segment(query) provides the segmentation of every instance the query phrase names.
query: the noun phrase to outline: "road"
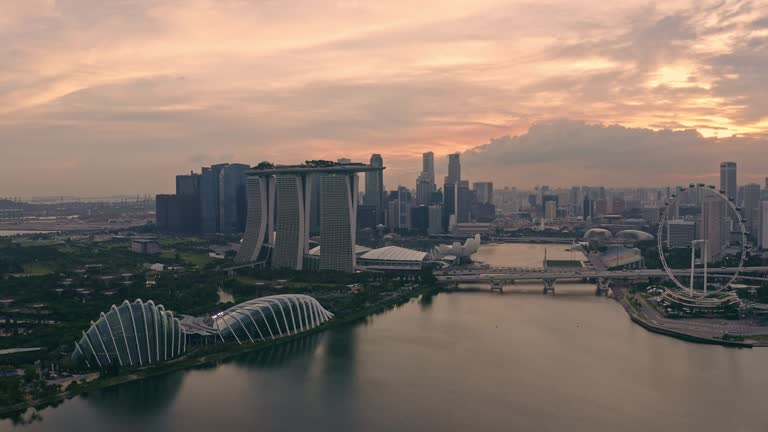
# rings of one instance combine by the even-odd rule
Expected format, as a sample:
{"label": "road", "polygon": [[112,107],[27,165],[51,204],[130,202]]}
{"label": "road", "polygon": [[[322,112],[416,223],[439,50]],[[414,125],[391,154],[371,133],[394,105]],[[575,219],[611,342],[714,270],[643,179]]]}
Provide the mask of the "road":
{"label": "road", "polygon": [[[451,269],[434,273],[439,282],[448,283],[467,282],[487,282],[503,280],[530,280],[553,279],[629,279],[668,276],[663,269],[648,269],[613,271],[602,271],[590,268],[538,268],[491,267],[487,268]],[[731,275],[740,270],[735,267],[710,269],[709,276],[714,277],[721,275]],[[742,273],[763,273],[768,272],[768,266],[743,268]],[[685,276],[690,274],[690,270],[674,270],[675,275]],[[696,269],[696,274],[703,274],[703,269]]]}

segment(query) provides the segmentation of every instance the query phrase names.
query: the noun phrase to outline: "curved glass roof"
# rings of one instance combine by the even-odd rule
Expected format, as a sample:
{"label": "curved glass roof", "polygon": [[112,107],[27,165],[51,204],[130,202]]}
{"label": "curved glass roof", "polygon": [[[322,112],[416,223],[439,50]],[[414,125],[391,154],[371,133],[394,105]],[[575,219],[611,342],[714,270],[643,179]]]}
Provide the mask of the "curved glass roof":
{"label": "curved glass roof", "polygon": [[186,333],[173,313],[165,310],[161,304],[156,306],[152,300],[145,303],[140,298],[131,303],[125,301],[119,306],[113,305],[107,313],[102,313],[96,322],[92,321],[90,327],[76,344],[71,359],[76,365],[84,362],[89,367],[105,368],[112,365],[127,366],[140,366],[162,362],[175,358],[186,351]]}
{"label": "curved glass roof", "polygon": [[273,339],[285,336],[292,335],[314,328],[331,319],[333,315],[322,307],[318,301],[310,296],[298,294],[286,294],[258,298],[241,303],[213,316],[211,326],[223,341],[231,339],[240,344],[250,341]]}

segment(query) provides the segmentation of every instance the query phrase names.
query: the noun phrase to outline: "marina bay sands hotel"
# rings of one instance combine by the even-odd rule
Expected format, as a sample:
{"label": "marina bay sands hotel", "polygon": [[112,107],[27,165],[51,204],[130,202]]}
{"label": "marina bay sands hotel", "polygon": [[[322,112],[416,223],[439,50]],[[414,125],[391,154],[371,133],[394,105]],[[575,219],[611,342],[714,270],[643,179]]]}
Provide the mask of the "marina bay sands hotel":
{"label": "marina bay sands hotel", "polygon": [[[339,163],[323,161],[311,161],[307,165],[281,166],[262,164],[246,172],[247,214],[246,228],[240,249],[235,259],[236,264],[271,261],[271,267],[277,269],[355,271],[355,240],[358,199],[358,172],[377,172],[380,176],[384,167],[353,163]],[[312,199],[312,188],[320,186],[319,198],[320,214],[320,252],[319,257],[309,254],[309,239]]]}

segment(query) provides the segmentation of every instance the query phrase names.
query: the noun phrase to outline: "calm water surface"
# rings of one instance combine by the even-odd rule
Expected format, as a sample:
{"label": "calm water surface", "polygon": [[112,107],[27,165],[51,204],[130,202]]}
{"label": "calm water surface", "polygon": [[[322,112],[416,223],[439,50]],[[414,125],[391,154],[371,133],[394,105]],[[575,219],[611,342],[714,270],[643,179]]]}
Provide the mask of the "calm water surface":
{"label": "calm water surface", "polygon": [[[414,301],[358,325],[340,328],[270,350],[244,356],[209,368],[186,371],[95,392],[40,411],[41,420],[23,426],[0,422],[0,430],[51,431],[312,431],[562,431],[768,431],[768,350],[740,350],[692,344],[652,334],[632,324],[620,306],[611,300],[592,296],[594,287],[586,285],[558,285],[558,296],[542,296],[538,284],[515,286],[517,292],[501,295],[483,292],[446,294]],[[504,245],[485,247],[477,257],[493,264],[540,265],[544,246]],[[552,258],[570,258],[570,253],[548,246]]]}

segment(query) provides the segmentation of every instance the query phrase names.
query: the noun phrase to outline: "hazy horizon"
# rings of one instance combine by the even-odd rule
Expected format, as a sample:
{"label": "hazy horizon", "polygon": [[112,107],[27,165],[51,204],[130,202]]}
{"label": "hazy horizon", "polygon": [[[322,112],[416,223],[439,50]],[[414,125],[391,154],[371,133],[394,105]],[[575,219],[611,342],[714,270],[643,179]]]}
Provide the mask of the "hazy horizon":
{"label": "hazy horizon", "polygon": [[414,186],[424,151],[434,151],[438,184],[447,170],[446,154],[461,151],[463,178],[525,188],[540,185],[662,186],[700,182],[716,184],[721,160],[739,164],[739,183],[764,183],[768,130],[768,9],[765,1],[672,1],[656,4],[638,0],[611,3],[554,1],[549,3],[484,0],[441,2],[299,0],[289,7],[277,1],[165,0],[75,1],[29,0],[0,3],[0,37],[4,42],[0,59],[0,196],[109,195],[173,192],[175,176],[218,162],[257,163],[264,160],[280,163],[345,157],[366,162],[372,153],[383,154],[386,187]]}

